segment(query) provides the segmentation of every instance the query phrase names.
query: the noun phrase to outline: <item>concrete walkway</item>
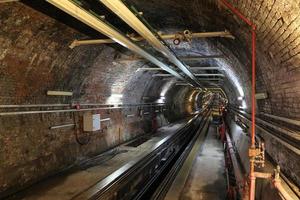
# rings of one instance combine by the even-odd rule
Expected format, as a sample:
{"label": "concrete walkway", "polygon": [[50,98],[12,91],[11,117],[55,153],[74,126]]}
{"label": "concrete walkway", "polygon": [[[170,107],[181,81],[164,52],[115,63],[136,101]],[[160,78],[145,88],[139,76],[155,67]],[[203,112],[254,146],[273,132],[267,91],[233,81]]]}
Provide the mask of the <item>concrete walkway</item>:
{"label": "concrete walkway", "polygon": [[225,165],[223,147],[221,142],[217,138],[216,126],[210,125],[206,139],[205,139],[203,147],[201,148],[197,157],[194,162],[193,166],[181,195],[180,200],[224,200],[226,196],[226,188],[225,169]]}

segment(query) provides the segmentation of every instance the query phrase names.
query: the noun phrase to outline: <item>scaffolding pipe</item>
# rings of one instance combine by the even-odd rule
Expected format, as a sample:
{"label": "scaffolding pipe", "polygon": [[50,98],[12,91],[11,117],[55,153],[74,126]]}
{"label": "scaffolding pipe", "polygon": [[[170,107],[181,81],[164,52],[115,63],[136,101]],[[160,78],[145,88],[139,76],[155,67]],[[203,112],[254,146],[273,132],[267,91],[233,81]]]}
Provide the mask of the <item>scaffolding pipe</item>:
{"label": "scaffolding pipe", "polygon": [[[255,145],[255,114],[256,110],[255,106],[256,102],[255,96],[256,90],[256,82],[255,84],[256,78],[256,25],[250,20],[241,13],[238,9],[233,6],[226,0],[221,0],[221,2],[243,21],[248,25],[251,27],[252,41],[252,56],[251,54],[252,60],[252,96],[251,100],[252,108],[252,112],[251,141],[251,146],[249,150],[252,149],[252,150],[256,148]],[[254,176],[255,168],[255,160],[252,156],[252,158],[250,158],[250,184],[249,193],[250,191],[249,199],[251,200],[255,200],[255,174]]]}

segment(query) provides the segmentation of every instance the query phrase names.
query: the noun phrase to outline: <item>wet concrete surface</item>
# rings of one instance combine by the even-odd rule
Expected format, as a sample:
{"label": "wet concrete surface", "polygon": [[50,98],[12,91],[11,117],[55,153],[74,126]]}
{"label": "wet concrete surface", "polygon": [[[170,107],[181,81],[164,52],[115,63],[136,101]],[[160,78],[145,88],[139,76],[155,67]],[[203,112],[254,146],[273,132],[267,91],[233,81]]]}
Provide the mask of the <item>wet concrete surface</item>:
{"label": "wet concrete surface", "polygon": [[215,125],[210,125],[207,136],[202,147],[199,152],[191,170],[187,181],[186,182],[180,198],[182,200],[222,200],[226,199],[226,189],[225,168],[225,164],[223,146],[220,140],[217,139],[217,134]]}

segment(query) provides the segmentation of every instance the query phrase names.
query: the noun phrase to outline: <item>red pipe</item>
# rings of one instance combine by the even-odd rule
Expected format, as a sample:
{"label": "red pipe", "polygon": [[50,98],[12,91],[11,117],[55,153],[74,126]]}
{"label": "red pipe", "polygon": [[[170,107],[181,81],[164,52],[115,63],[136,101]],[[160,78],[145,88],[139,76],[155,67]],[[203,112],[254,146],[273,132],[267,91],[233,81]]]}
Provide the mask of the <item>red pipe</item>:
{"label": "red pipe", "polygon": [[[255,123],[256,123],[255,119],[256,111],[255,104],[256,98],[255,100],[256,74],[256,28],[255,24],[241,13],[240,11],[225,0],[221,0],[222,3],[228,8],[243,21],[251,27],[252,39],[252,97],[251,101],[252,109],[252,124],[251,131],[252,129],[251,138],[251,149],[255,149]],[[254,158],[250,158],[250,191],[249,198],[250,200],[254,200],[255,198],[255,180],[256,178],[254,173],[255,168],[254,164]]]}
{"label": "red pipe", "polygon": [[255,136],[256,130],[255,132],[256,117],[255,119],[256,111],[256,100],[255,96],[256,90],[256,26],[253,25],[252,28],[252,127],[251,144],[251,148],[255,148]]}
{"label": "red pipe", "polygon": [[236,8],[230,4],[230,3],[225,0],[221,0],[224,5],[228,8],[235,14],[239,17],[247,24],[252,27],[253,26],[255,25],[247,18]]}

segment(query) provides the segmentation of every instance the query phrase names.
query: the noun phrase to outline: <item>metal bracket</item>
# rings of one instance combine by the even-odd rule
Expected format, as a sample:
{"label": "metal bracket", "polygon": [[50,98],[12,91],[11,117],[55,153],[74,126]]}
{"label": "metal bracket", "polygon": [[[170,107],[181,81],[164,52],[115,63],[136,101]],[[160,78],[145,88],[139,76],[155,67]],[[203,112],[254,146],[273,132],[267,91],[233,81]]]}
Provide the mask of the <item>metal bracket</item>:
{"label": "metal bracket", "polygon": [[260,168],[265,166],[265,147],[264,143],[260,142],[258,148],[250,148],[249,150],[249,154],[250,160],[252,160],[256,166]]}

